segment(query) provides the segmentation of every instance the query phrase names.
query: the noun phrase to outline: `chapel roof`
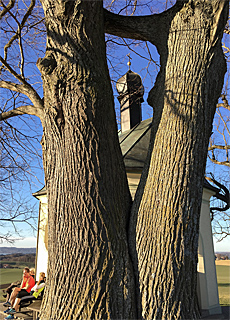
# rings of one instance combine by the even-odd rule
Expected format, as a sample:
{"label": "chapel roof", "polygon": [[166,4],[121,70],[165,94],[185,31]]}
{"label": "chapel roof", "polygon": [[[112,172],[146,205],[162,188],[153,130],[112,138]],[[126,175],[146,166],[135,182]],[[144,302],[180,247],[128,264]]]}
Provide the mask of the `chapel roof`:
{"label": "chapel roof", "polygon": [[121,133],[120,131],[118,134],[119,140],[122,153],[126,169],[127,170],[141,171],[143,169],[147,155],[149,145],[151,129],[152,125],[152,118],[150,118],[141,122],[131,129]]}
{"label": "chapel roof", "polygon": [[43,187],[43,188],[32,194],[33,196],[37,198],[37,197],[41,196],[46,195],[46,186]]}

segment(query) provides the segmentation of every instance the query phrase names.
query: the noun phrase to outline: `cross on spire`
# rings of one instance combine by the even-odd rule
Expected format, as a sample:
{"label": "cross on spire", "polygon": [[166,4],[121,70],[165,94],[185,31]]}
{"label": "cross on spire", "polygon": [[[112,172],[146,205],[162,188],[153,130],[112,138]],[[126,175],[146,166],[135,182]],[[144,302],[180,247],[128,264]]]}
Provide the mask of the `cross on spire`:
{"label": "cross on spire", "polygon": [[129,70],[130,70],[131,62],[130,60],[133,58],[130,57],[130,53],[127,54],[129,60],[127,64],[129,66]]}

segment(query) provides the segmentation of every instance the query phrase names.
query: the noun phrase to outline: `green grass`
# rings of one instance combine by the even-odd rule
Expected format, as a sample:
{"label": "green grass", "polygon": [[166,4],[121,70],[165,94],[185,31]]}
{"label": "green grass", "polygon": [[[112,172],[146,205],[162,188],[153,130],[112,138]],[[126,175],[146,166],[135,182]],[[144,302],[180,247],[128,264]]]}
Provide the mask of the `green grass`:
{"label": "green grass", "polygon": [[19,269],[0,269],[0,284],[6,284],[11,283],[17,280],[20,280],[22,277],[23,268]]}
{"label": "green grass", "polygon": [[219,294],[220,305],[229,306],[230,306],[230,266],[221,265],[217,265],[216,267],[217,275],[218,286]]}
{"label": "green grass", "polygon": [[[22,277],[23,268],[19,269],[0,269],[0,285],[9,284],[13,282],[21,279]],[[3,291],[4,290],[0,289],[0,302],[5,301],[5,299],[3,296]]]}

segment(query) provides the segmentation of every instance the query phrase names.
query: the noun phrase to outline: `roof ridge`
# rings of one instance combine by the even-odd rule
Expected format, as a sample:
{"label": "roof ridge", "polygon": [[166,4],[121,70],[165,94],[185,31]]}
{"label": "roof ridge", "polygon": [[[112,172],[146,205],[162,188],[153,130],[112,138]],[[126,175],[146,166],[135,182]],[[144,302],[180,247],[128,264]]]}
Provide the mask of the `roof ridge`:
{"label": "roof ridge", "polygon": [[134,148],[134,147],[142,138],[148,131],[149,130],[150,130],[152,123],[152,121],[143,132],[138,138],[139,139],[136,139],[127,151],[123,154],[123,159],[128,153],[129,152]]}

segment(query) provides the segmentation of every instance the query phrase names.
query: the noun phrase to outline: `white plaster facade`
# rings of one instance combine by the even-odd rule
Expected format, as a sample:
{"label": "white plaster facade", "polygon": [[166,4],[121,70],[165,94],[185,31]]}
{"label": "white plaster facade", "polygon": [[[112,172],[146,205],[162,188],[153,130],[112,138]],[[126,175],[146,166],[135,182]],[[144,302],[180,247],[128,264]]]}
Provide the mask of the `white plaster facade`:
{"label": "white plaster facade", "polygon": [[45,194],[37,195],[33,195],[40,201],[39,206],[39,212],[38,227],[37,240],[36,261],[36,279],[39,279],[39,273],[44,271],[47,277],[48,254],[48,216],[47,203],[47,199],[46,192]]}
{"label": "white plaster facade", "polygon": [[204,188],[203,192],[200,222],[199,244],[198,251],[198,269],[197,267],[198,275],[198,296],[203,315],[210,314],[210,315],[217,314],[221,314],[221,308],[219,304],[219,296],[218,291],[216,271],[214,249],[213,243],[211,222],[210,215],[210,198],[216,193],[205,188]]}

